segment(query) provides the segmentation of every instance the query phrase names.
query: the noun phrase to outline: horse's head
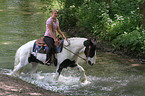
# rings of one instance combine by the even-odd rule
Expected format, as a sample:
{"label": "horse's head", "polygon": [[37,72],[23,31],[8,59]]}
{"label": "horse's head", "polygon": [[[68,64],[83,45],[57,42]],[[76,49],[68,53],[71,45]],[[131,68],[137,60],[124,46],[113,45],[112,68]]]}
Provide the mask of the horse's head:
{"label": "horse's head", "polygon": [[96,45],[90,40],[86,40],[85,42],[84,40],[85,51],[84,52],[87,59],[87,64],[94,65],[95,63],[96,47]]}

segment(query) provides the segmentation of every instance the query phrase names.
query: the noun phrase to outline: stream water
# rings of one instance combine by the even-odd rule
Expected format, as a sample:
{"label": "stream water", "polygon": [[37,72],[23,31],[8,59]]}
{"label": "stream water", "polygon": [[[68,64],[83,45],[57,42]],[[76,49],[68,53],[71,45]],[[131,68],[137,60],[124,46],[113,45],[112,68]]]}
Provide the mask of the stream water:
{"label": "stream water", "polygon": [[[35,73],[31,79],[30,77],[27,73],[30,69],[31,65],[27,66],[23,74],[18,77],[23,80],[49,90],[62,93],[67,95],[78,96],[144,96],[145,88],[145,67],[128,67],[132,64],[133,64],[137,63],[135,62],[130,59],[129,60],[124,57],[120,57],[116,55],[109,53],[107,53],[97,52],[96,63],[93,67],[82,63],[82,67],[86,70],[87,79],[88,81],[82,84],[79,80],[79,75],[78,71],[70,69],[65,69],[60,77],[58,82],[53,82],[53,78],[55,74],[55,69],[57,68],[42,66],[44,65],[39,65],[36,75]],[[43,36],[45,29],[45,21],[46,21],[48,17],[47,15],[42,13],[41,8],[43,6],[43,2],[39,0],[0,0],[0,73],[4,73],[9,75],[13,69],[14,58],[16,50],[22,45],[27,42],[34,39],[37,39]]]}

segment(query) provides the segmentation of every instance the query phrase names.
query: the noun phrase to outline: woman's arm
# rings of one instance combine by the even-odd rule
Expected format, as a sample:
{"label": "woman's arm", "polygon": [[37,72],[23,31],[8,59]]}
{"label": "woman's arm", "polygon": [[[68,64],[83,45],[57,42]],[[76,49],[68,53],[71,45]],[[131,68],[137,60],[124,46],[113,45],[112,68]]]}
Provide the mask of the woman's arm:
{"label": "woman's arm", "polygon": [[66,38],[60,29],[59,25],[57,29],[57,30],[60,35],[62,35],[65,40]]}

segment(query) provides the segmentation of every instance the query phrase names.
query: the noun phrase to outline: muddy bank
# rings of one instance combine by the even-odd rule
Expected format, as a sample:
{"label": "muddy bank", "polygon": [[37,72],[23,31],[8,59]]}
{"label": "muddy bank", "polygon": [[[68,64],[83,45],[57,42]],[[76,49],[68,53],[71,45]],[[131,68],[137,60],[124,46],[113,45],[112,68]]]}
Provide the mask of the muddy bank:
{"label": "muddy bank", "polygon": [[65,96],[67,95],[62,95],[64,94],[54,92],[47,90],[44,89],[31,84],[21,80],[21,79],[14,77],[9,76],[4,74],[0,74],[0,96]]}

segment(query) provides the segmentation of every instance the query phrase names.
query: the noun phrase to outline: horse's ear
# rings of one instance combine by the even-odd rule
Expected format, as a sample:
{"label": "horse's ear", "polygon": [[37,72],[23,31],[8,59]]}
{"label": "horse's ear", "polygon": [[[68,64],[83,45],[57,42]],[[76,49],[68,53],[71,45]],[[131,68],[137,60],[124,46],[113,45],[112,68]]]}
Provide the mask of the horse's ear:
{"label": "horse's ear", "polygon": [[92,41],[91,40],[87,40],[85,41],[84,42],[84,46],[87,46],[92,45]]}
{"label": "horse's ear", "polygon": [[88,45],[87,39],[86,41],[84,41],[83,45],[86,46]]}
{"label": "horse's ear", "polygon": [[97,45],[97,41],[96,38],[94,38],[90,41],[92,41],[93,45]]}

